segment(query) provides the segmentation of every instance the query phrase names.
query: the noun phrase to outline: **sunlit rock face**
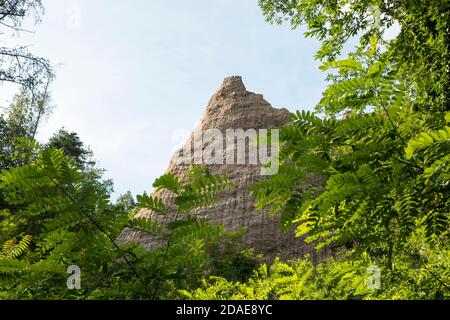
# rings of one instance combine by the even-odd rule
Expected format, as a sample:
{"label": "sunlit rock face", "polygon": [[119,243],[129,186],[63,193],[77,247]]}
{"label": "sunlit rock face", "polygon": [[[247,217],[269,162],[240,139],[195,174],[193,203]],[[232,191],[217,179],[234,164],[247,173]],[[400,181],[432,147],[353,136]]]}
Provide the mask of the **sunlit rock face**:
{"label": "sunlit rock face", "polygon": [[[244,243],[263,255],[267,260],[279,255],[284,258],[299,257],[309,254],[313,261],[320,261],[327,253],[323,251],[319,253],[314,250],[311,245],[305,244],[302,239],[294,237],[294,232],[282,232],[277,217],[270,216],[264,211],[257,211],[254,207],[254,200],[248,188],[252,183],[265,178],[261,171],[263,160],[260,156],[261,149],[257,148],[257,155],[253,154],[255,145],[247,138],[237,137],[231,144],[230,129],[240,129],[249,135],[253,133],[260,134],[288,123],[290,118],[288,110],[274,108],[264,99],[262,95],[247,91],[240,76],[226,77],[221,86],[210,100],[203,115],[198,128],[194,131],[180,152],[174,154],[167,170],[182,178],[190,169],[189,163],[196,162],[205,165],[213,174],[226,175],[234,184],[234,188],[220,193],[219,202],[211,208],[194,210],[191,214],[201,219],[208,219],[214,223],[223,224],[226,230],[237,230],[243,228],[247,231],[243,238]],[[164,240],[134,231],[126,228],[119,238],[121,242],[135,241],[150,249],[159,246]],[[138,213],[137,217],[150,217],[164,223],[162,218],[145,209]],[[165,190],[152,193],[153,195],[170,201],[173,195]],[[239,139],[245,147],[243,153],[239,146]],[[219,148],[211,148],[211,143],[218,143]],[[208,132],[213,134],[214,138],[206,138]]]}

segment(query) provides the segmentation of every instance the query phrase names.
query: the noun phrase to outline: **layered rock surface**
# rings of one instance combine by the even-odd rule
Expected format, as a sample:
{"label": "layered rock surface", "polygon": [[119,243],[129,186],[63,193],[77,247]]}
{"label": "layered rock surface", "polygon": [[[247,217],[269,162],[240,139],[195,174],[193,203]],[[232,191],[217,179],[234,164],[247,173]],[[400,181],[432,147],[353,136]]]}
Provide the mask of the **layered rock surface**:
{"label": "layered rock surface", "polygon": [[[226,230],[237,230],[244,227],[247,231],[243,239],[244,243],[270,259],[276,256],[287,258],[292,257],[300,257],[309,253],[313,261],[321,260],[325,253],[317,253],[311,246],[304,243],[302,239],[294,237],[294,232],[282,232],[278,224],[278,219],[270,216],[264,211],[257,211],[254,207],[254,201],[248,187],[254,182],[264,178],[261,174],[261,164],[249,164],[248,145],[245,156],[245,164],[230,164],[225,161],[225,151],[223,164],[205,164],[213,174],[225,175],[234,182],[234,188],[219,194],[220,201],[212,208],[196,210],[192,214],[199,218],[204,218],[216,223],[223,224]],[[224,145],[228,148],[225,138],[227,129],[268,129],[280,127],[288,122],[290,117],[288,110],[273,108],[261,95],[247,91],[240,76],[226,77],[221,86],[210,100],[201,120],[200,125],[195,132],[204,132],[209,129],[218,129],[224,135]],[[118,239],[122,242],[135,241],[150,249],[162,244],[162,240],[132,230],[126,229]],[[190,162],[196,154],[188,154],[180,155],[178,151],[172,158],[167,171],[181,177],[185,176],[190,166],[179,162],[181,158]],[[152,194],[169,201],[172,195],[163,190]],[[147,210],[141,210],[137,216],[161,219]],[[183,148],[193,150],[194,138],[194,132]],[[205,152],[207,141],[201,144],[201,151]]]}

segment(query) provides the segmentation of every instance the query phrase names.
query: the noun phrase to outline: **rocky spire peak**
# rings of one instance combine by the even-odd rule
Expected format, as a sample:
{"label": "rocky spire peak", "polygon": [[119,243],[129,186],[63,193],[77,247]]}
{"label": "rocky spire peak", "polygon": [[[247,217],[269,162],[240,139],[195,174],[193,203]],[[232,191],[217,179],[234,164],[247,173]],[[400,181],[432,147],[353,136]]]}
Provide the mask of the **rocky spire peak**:
{"label": "rocky spire peak", "polygon": [[241,76],[231,76],[224,79],[220,87],[211,98],[201,120],[201,129],[208,129],[212,128],[221,130],[230,128],[253,129],[268,128],[281,126],[289,121],[289,112],[285,109],[277,109],[272,107],[263,97],[263,95],[247,91],[243,82]]}
{"label": "rocky spire peak", "polygon": [[[305,244],[301,238],[294,237],[294,232],[284,233],[280,230],[277,219],[270,216],[266,210],[259,211],[255,209],[253,196],[250,192],[250,186],[255,182],[264,178],[261,174],[261,163],[250,163],[249,159],[250,141],[246,147],[246,137],[235,140],[243,141],[245,154],[240,156],[246,163],[227,163],[226,151],[231,150],[236,151],[237,160],[237,146],[224,140],[222,162],[214,163],[201,162],[212,174],[225,175],[233,182],[235,188],[219,194],[219,200],[212,208],[197,209],[190,213],[196,218],[205,219],[224,226],[225,230],[234,231],[244,228],[248,231],[243,238],[244,244],[254,248],[256,252],[262,253],[266,258],[272,258],[276,256],[287,257],[300,257],[307,253],[311,254],[314,261],[319,259],[321,255],[316,255],[311,245]],[[199,128],[193,132],[182,149],[184,154],[180,156],[180,152],[176,152],[171,160],[167,171],[184,180],[195,157],[204,158],[208,153],[210,140],[200,141],[199,149],[202,154],[194,156],[195,137],[202,137],[201,132],[210,129],[217,129],[221,131],[225,140],[228,129],[256,131],[263,129],[267,130],[280,127],[290,121],[289,110],[273,108],[261,95],[247,91],[240,76],[232,76],[224,79],[219,89],[211,98],[201,119]],[[135,241],[151,249],[155,248],[164,243],[164,239],[149,236],[127,228],[118,239],[122,242]],[[147,217],[164,224],[163,218],[143,208],[135,217]],[[166,190],[155,191],[152,195],[163,199],[169,203],[173,200],[174,195]]]}
{"label": "rocky spire peak", "polygon": [[229,76],[231,77],[227,77],[223,80],[222,84],[216,94],[219,95],[228,95],[234,93],[239,94],[246,93],[247,91],[243,82],[241,76]]}

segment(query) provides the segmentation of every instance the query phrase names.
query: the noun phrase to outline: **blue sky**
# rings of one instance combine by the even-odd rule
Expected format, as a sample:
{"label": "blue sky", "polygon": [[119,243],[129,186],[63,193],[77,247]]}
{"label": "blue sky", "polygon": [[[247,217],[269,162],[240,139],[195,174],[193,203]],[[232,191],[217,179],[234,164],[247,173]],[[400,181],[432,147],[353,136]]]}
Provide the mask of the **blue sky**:
{"label": "blue sky", "polygon": [[[172,151],[179,141],[173,141],[173,134],[185,130],[190,131],[199,119],[209,99],[226,76],[241,75],[248,90],[262,94],[275,107],[285,107],[292,110],[313,108],[325,86],[324,75],[318,70],[319,63],[312,59],[319,43],[312,39],[305,39],[300,30],[293,31],[287,26],[273,26],[265,22],[256,0],[135,0],[127,2],[115,0],[43,0],[47,12],[33,35],[24,34],[13,41],[30,45],[33,53],[48,58],[56,66],[56,79],[52,86],[53,103],[56,107],[52,115],[40,130],[38,138],[44,141],[61,127],[77,132],[85,143],[91,147],[100,166],[107,170],[106,177],[114,179],[116,195],[130,189],[134,194],[149,190],[154,179],[166,170]],[[6,85],[0,88],[0,98],[4,99],[12,93]]]}

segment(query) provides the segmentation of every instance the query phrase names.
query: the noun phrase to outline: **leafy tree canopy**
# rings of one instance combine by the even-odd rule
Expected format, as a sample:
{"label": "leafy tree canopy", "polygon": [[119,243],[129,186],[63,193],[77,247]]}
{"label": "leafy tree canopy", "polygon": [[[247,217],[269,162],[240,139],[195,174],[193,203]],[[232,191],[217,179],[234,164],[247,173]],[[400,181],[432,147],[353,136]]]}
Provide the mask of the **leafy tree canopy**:
{"label": "leafy tree canopy", "polygon": [[47,142],[47,147],[52,148],[61,149],[65,155],[72,157],[82,168],[92,166],[96,163],[92,159],[93,154],[91,150],[85,147],[84,144],[76,132],[70,132],[62,128],[50,138],[48,144]]}
{"label": "leafy tree canopy", "polygon": [[[384,47],[382,59],[396,64],[396,72],[410,84],[415,86],[416,94],[415,104],[417,108],[433,111],[441,111],[450,110],[448,96],[450,77],[449,63],[450,47],[448,39],[449,28],[450,0],[430,1],[413,0],[409,1],[397,0],[313,0],[258,0],[267,20],[273,23],[289,22],[294,29],[302,25],[306,27],[305,35],[316,38],[323,43],[315,58],[328,61],[333,61],[341,54],[345,44],[351,39],[359,39],[361,51],[370,46],[370,40],[375,35]],[[383,37],[387,28],[392,26],[396,21],[400,27],[400,33],[393,41],[386,41]]]}

